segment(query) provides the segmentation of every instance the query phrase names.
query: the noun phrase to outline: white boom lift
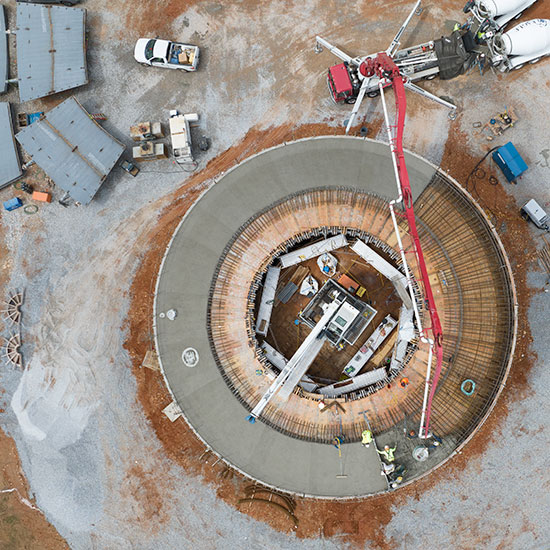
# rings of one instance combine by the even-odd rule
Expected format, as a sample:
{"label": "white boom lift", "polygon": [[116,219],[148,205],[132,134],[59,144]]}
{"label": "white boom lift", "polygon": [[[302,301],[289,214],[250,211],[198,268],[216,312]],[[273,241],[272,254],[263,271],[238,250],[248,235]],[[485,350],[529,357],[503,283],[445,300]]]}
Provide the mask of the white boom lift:
{"label": "white boom lift", "polygon": [[307,370],[319,352],[325,339],[322,333],[329,324],[338,311],[340,307],[345,301],[339,301],[337,295],[332,303],[326,304],[322,317],[302,343],[296,352],[273,382],[268,390],[246,418],[252,425],[262,413],[269,402],[278,391],[282,388],[285,383],[289,382],[292,387],[285,389],[286,398],[290,395],[295,386],[300,380],[302,376]]}

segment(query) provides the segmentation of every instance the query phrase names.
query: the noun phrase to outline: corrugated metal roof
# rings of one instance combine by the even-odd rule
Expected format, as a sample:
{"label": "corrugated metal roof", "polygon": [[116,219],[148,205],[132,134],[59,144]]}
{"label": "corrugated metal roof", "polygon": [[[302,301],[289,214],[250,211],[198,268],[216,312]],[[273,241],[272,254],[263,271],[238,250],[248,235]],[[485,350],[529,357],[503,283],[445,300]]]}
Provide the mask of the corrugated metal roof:
{"label": "corrugated metal roof", "polygon": [[20,101],[27,101],[83,85],[88,82],[85,49],[85,9],[17,3],[17,60]]}
{"label": "corrugated metal roof", "polygon": [[8,50],[8,36],[6,33],[6,23],[4,6],[0,4],[0,93],[6,92],[7,88],[8,71],[9,67]]}
{"label": "corrugated metal roof", "polygon": [[68,191],[73,199],[83,204],[89,203],[123,152],[125,147],[91,119],[89,115],[75,98],[71,97],[49,112],[41,119],[24,128],[16,135],[17,139],[34,160],[61,189]]}
{"label": "corrugated metal roof", "polygon": [[1,101],[0,106],[0,187],[4,187],[22,175],[20,164],[12,127],[11,112],[9,103]]}

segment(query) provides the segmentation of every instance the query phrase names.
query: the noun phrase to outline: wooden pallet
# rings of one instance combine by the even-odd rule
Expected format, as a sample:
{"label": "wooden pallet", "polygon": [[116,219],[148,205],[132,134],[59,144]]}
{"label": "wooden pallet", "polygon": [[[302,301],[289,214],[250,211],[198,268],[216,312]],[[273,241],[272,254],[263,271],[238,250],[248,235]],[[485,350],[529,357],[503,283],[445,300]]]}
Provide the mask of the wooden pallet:
{"label": "wooden pallet", "polygon": [[490,120],[495,120],[495,124],[489,124],[489,128],[494,135],[498,137],[503,134],[503,132],[512,127],[516,124],[519,120],[513,108],[511,107],[505,110],[504,112],[495,114]]}

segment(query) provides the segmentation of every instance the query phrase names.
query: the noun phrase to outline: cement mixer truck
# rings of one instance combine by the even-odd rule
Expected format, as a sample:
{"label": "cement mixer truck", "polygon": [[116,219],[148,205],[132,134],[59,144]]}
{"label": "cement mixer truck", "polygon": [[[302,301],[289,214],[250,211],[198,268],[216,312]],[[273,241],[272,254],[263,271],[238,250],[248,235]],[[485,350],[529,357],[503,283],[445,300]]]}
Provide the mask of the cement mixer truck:
{"label": "cement mixer truck", "polygon": [[495,30],[503,29],[511,20],[518,19],[527,8],[534,4],[538,0],[470,0],[463,9],[465,13],[471,12],[474,17],[486,28],[491,28]]}
{"label": "cement mixer truck", "polygon": [[493,66],[498,67],[503,72],[521,68],[527,63],[532,64],[537,63],[541,58],[550,54],[550,19],[535,19],[521,23],[505,33],[498,33],[487,41]]}

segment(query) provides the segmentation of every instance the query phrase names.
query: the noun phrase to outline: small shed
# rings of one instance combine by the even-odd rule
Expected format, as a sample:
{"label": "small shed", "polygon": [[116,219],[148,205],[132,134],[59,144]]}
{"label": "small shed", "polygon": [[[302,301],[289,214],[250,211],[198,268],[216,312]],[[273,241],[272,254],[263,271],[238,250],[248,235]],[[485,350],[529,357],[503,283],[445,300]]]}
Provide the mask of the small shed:
{"label": "small shed", "polygon": [[60,188],[69,193],[72,198],[82,204],[89,204],[125,149],[124,145],[114,138],[95,122],[75,98],[71,97],[47,113],[39,120],[24,128],[15,137],[33,159]]}
{"label": "small shed", "polygon": [[13,131],[10,103],[2,102],[0,104],[0,188],[7,186],[16,179],[21,176],[22,172]]}
{"label": "small shed", "polygon": [[85,9],[29,3],[18,3],[16,36],[17,46],[17,66],[20,101],[29,101],[83,85],[88,82],[85,46],[85,25],[86,13]]}

